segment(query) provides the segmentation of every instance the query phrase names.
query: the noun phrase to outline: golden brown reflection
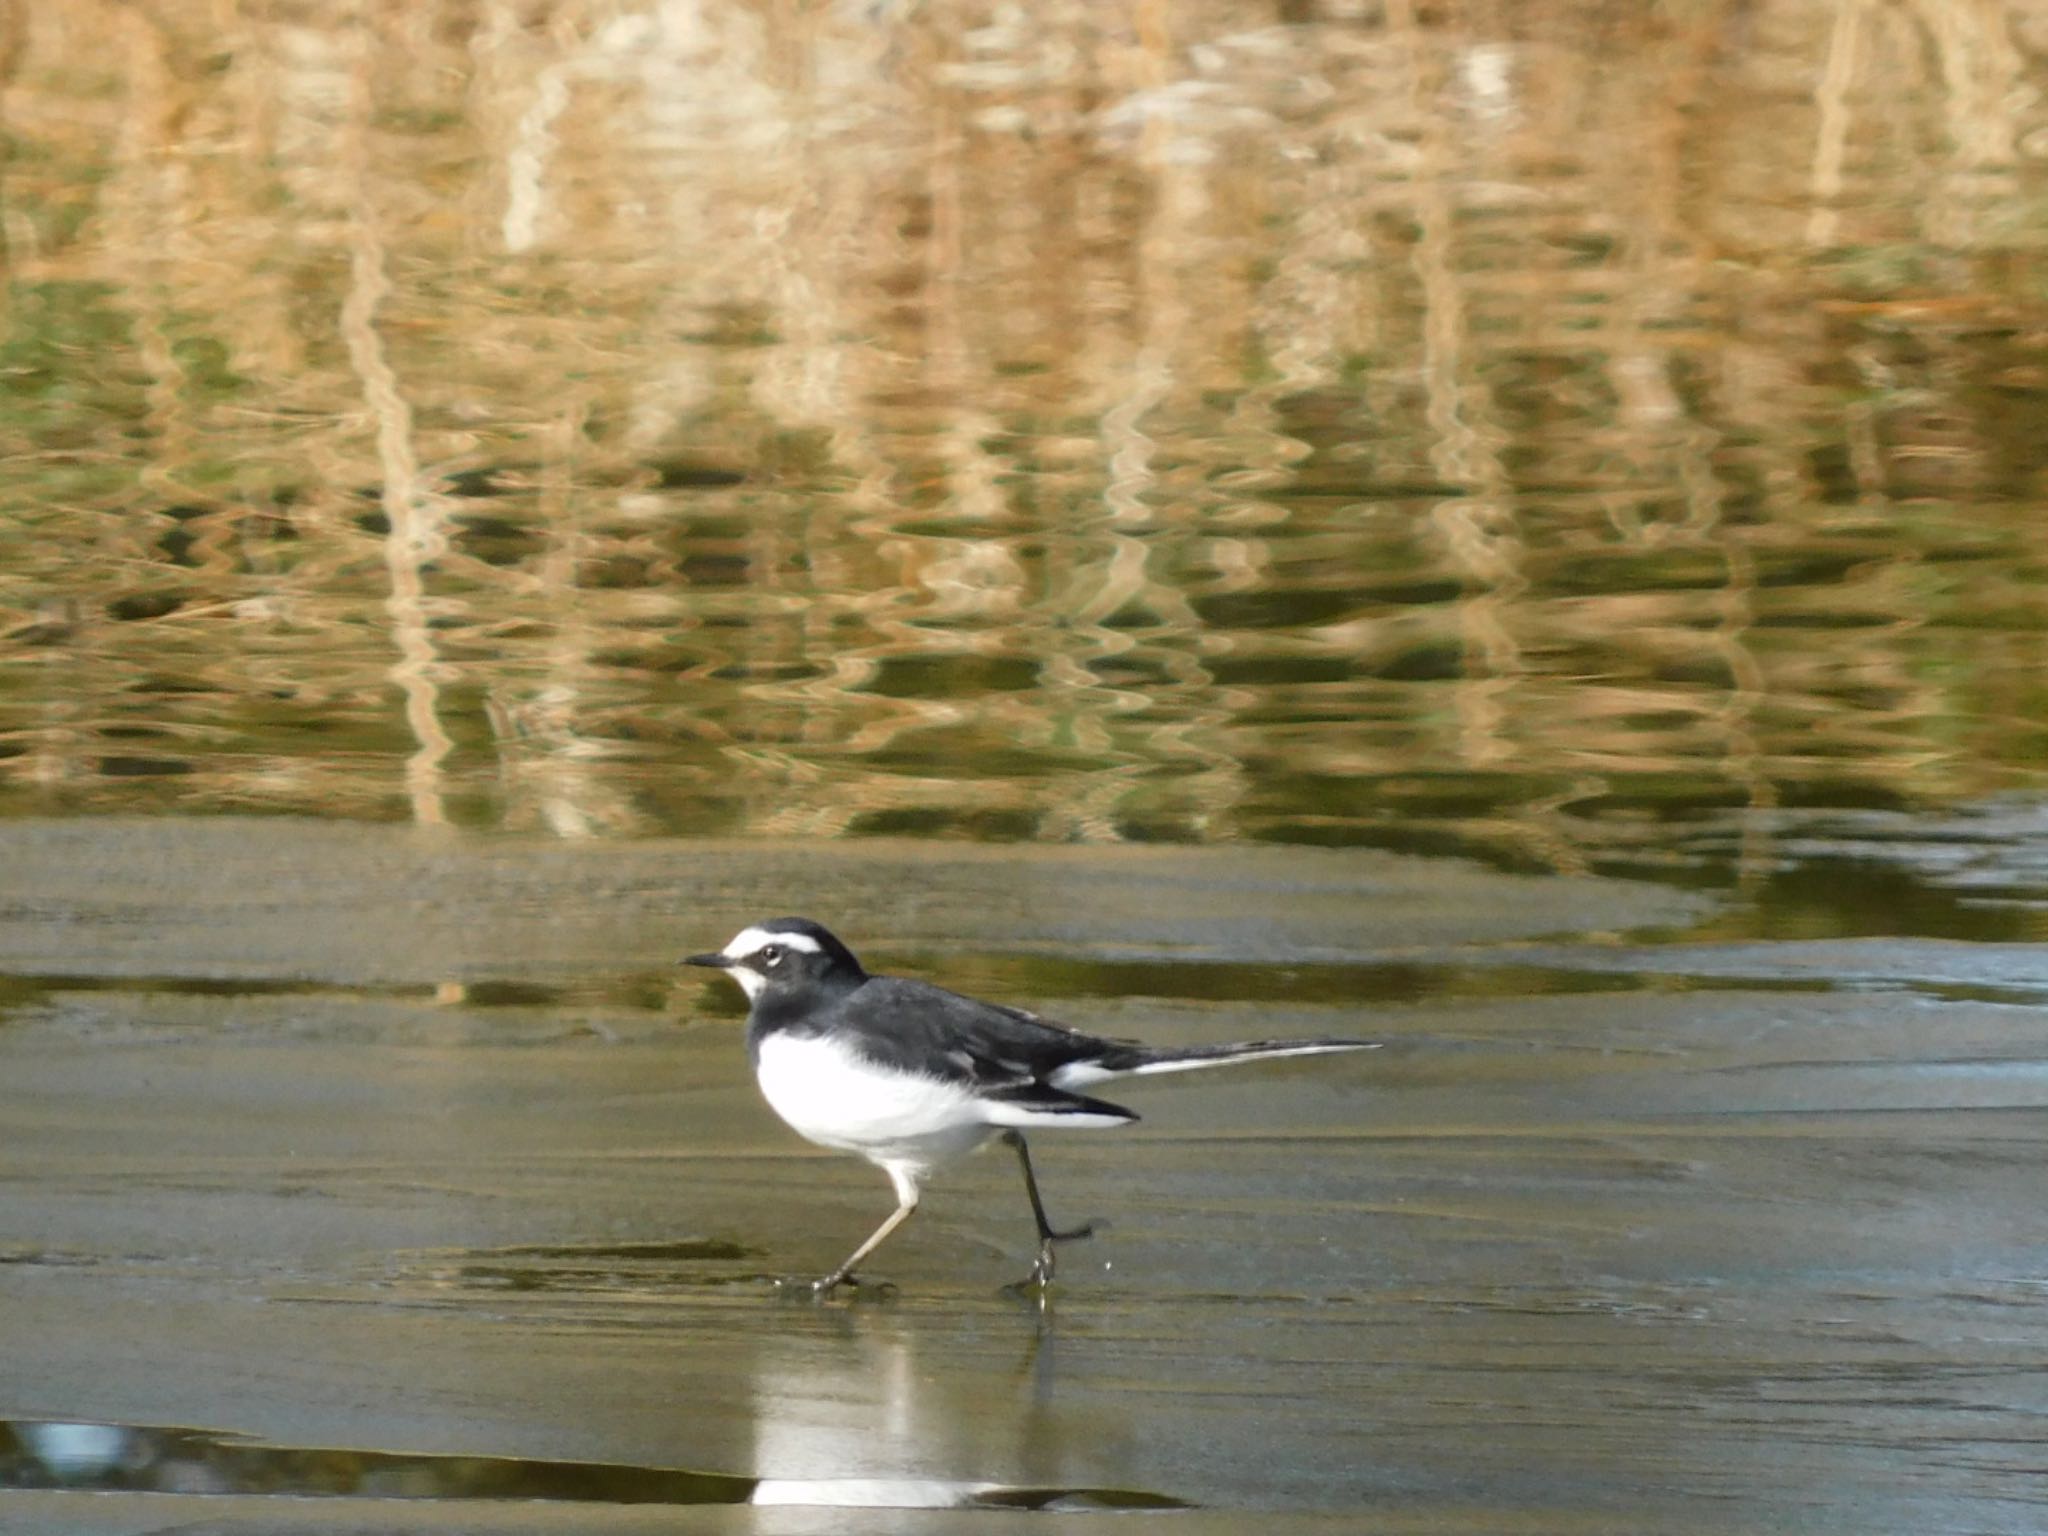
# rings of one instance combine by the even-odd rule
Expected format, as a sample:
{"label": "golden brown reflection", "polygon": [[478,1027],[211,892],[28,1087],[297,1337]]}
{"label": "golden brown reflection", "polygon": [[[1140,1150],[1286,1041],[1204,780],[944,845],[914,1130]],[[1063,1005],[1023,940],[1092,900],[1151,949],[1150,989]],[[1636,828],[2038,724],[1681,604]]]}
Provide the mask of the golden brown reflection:
{"label": "golden brown reflection", "polygon": [[1425,825],[1463,845],[1570,869],[1648,817],[1803,804],[1921,804],[2029,783],[2043,757],[2043,491],[2048,488],[2048,106],[2039,90],[2048,24],[2037,4],[1520,6],[1365,4],[965,7],[448,3],[332,9],[84,0],[6,13],[0,382],[0,811],[259,808],[548,828],[569,837],[663,830],[1403,842]]}

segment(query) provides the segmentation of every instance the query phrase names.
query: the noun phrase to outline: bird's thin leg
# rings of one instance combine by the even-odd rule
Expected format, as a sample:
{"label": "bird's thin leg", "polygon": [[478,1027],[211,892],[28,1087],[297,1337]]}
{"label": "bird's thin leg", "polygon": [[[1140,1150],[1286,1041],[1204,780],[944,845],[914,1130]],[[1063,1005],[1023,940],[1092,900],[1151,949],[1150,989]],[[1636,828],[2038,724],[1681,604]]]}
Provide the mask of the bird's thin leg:
{"label": "bird's thin leg", "polygon": [[917,1199],[913,1195],[904,1199],[898,1207],[835,1271],[815,1282],[812,1287],[813,1291],[821,1296],[829,1293],[851,1278],[855,1267],[875,1251],[917,1208]]}
{"label": "bird's thin leg", "polygon": [[1093,1234],[1092,1223],[1064,1231],[1053,1230],[1048,1220],[1036,1181],[1025,1138],[1015,1128],[1003,1132],[1003,1139],[1017,1152],[1039,1237],[1039,1256],[1027,1281],[1042,1288],[1053,1280],[1055,1269],[1054,1246],[1057,1242],[1087,1238]]}

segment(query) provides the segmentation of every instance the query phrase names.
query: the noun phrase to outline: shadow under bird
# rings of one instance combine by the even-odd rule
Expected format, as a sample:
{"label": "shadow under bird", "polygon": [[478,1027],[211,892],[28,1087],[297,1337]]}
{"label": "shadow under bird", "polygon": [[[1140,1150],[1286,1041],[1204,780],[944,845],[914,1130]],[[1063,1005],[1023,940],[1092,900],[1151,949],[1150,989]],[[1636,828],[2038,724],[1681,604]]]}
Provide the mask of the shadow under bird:
{"label": "shadow under bird", "polygon": [[899,1205],[836,1269],[810,1286],[820,1296],[835,1289],[915,1212],[928,1177],[996,1136],[1017,1152],[1039,1239],[1038,1258],[1024,1283],[1042,1288],[1054,1278],[1056,1243],[1090,1236],[1090,1226],[1057,1231],[1048,1222],[1023,1132],[1040,1128],[1106,1128],[1136,1121],[1136,1113],[1077,1091],[1108,1080],[1266,1059],[1374,1049],[1378,1042],[1332,1037],[1175,1048],[1097,1037],[1048,1021],[1028,1011],[974,999],[919,980],[870,975],[841,941],[815,921],[787,916],[747,926],[720,951],[686,957],[685,964],[720,968],[741,986],[750,1003],[746,1042],[763,1095],[786,1124],[817,1145],[858,1154],[881,1167],[893,1184]]}

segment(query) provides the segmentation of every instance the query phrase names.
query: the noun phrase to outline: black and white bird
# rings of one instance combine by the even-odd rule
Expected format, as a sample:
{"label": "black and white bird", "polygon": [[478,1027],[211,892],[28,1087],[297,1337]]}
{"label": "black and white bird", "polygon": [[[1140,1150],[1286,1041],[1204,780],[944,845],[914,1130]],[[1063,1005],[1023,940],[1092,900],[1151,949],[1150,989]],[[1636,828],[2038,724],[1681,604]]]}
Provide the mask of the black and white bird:
{"label": "black and white bird", "polygon": [[1037,1230],[1040,1252],[1026,1283],[1043,1287],[1053,1279],[1055,1243],[1090,1236],[1090,1226],[1056,1231],[1046,1217],[1023,1132],[1032,1128],[1108,1128],[1137,1120],[1134,1112],[1077,1091],[1117,1077],[1171,1072],[1253,1060],[1371,1049],[1378,1043],[1348,1038],[1273,1040],[1181,1048],[1161,1048],[1084,1034],[1017,1008],[984,1002],[917,980],[868,974],[841,940],[813,921],[788,916],[748,926],[717,952],[688,956],[683,963],[720,968],[741,986],[751,1005],[746,1039],[761,1090],[779,1117],[812,1143],[866,1157],[889,1175],[899,1204],[841,1265],[811,1286],[820,1295],[836,1288],[916,1211],[924,1183],[933,1173],[997,1136],[1017,1151]]}

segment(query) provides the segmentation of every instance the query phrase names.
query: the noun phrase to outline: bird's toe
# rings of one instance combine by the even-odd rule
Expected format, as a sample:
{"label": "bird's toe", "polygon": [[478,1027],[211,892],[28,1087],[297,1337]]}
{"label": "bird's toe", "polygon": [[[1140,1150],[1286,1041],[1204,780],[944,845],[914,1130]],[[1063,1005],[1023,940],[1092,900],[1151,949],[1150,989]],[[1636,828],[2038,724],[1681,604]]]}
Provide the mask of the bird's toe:
{"label": "bird's toe", "polygon": [[821,1301],[828,1298],[838,1286],[846,1282],[839,1277],[778,1276],[771,1281],[778,1299],[790,1301]]}

